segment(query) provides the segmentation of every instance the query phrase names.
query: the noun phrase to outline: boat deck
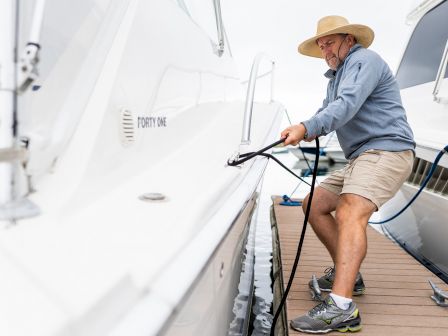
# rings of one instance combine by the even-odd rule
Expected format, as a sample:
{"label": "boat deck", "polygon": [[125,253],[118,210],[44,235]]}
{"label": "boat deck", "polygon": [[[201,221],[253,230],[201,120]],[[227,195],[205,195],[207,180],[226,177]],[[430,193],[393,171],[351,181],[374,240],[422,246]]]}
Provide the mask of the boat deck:
{"label": "boat deck", "polygon": [[[446,291],[447,285],[394,243],[369,226],[368,231],[368,252],[361,269],[366,287],[366,294],[353,298],[360,310],[363,329],[356,335],[423,335],[427,336],[448,334],[448,308],[438,307],[430,297],[433,293],[428,281],[429,278],[442,289]],[[276,327],[277,334],[302,335],[289,327],[289,320],[305,313],[318,303],[311,299],[308,283],[314,273],[319,277],[327,267],[332,265],[332,259],[309,225],[307,232],[294,282],[286,302],[287,312],[283,319],[283,326],[287,326],[286,331]],[[294,260],[301,231],[304,217],[301,207],[279,206],[281,198],[273,196],[274,209],[273,214],[274,224],[274,240],[279,240],[274,248],[274,278],[279,279],[274,282],[275,294],[275,306],[280,301],[279,294],[286,287]],[[276,269],[280,269],[279,277],[275,277]]]}

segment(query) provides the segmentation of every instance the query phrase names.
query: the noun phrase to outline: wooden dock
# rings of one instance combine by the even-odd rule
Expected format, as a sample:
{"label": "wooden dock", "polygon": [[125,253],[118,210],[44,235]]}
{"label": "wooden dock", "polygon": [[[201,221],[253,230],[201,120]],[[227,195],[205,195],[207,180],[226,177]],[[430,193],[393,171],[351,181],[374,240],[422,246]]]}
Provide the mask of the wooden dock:
{"label": "wooden dock", "polygon": [[[354,298],[361,314],[363,328],[357,335],[393,336],[402,335],[448,335],[448,308],[438,307],[430,297],[433,293],[428,282],[429,278],[445,291],[448,286],[397,245],[370,227],[368,227],[368,252],[361,269],[366,288],[366,294]],[[294,282],[286,302],[286,315],[279,319],[275,335],[303,335],[289,327],[289,320],[305,313],[318,303],[312,300],[308,286],[308,282],[314,273],[318,278],[328,266],[332,266],[331,258],[323,245],[318,239],[309,225]],[[295,257],[304,217],[301,207],[280,206],[281,197],[273,197],[273,210],[272,214],[274,239],[274,307],[280,301],[279,296],[287,284]]]}

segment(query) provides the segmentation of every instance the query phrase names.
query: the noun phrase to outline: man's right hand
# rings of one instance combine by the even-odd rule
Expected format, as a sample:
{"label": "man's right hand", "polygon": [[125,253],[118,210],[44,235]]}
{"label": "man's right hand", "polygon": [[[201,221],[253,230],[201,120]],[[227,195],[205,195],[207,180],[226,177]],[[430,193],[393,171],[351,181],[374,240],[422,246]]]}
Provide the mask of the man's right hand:
{"label": "man's right hand", "polygon": [[306,129],[304,125],[300,123],[300,124],[290,126],[281,132],[281,138],[285,138],[284,145],[297,145],[300,141],[304,140],[304,136],[306,132]]}

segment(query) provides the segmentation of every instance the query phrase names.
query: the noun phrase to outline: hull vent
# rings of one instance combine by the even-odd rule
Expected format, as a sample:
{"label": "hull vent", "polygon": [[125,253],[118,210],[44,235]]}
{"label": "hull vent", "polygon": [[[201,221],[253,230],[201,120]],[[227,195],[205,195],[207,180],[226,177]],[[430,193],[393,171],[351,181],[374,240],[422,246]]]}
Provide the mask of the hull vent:
{"label": "hull vent", "polygon": [[122,109],[121,112],[121,140],[123,145],[125,146],[129,146],[135,143],[135,125],[133,116],[131,111],[127,109]]}
{"label": "hull vent", "polygon": [[[432,191],[432,192],[446,196],[448,196],[448,168],[443,167],[439,165],[436,168],[430,180],[424,190]],[[432,163],[420,158],[416,158],[414,162],[413,168],[411,174],[408,179],[407,182],[413,185],[419,186],[423,183],[431,167]]]}

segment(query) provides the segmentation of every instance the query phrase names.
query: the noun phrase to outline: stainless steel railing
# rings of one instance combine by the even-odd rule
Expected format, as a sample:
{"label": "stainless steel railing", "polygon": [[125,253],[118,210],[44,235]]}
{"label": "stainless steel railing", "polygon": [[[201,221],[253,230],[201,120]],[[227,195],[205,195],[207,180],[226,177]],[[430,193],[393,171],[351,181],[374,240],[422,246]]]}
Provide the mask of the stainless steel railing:
{"label": "stainless steel railing", "polygon": [[[247,93],[245,107],[241,144],[250,144],[250,136],[252,117],[255,90],[255,86],[258,79],[265,76],[269,74],[271,75],[271,94],[270,101],[273,102],[273,92],[274,78],[275,62],[267,55],[263,53],[259,53],[255,58],[252,67],[250,77],[248,83]],[[272,66],[270,71],[261,75],[258,75],[259,66],[262,60],[268,60]]]}
{"label": "stainless steel railing", "polygon": [[448,60],[448,40],[447,40],[441,60],[437,74],[433,91],[434,102],[435,101],[439,103],[443,101],[444,103],[447,99],[438,96],[442,82],[445,76]]}
{"label": "stainless steel railing", "polygon": [[224,43],[225,38],[224,37],[224,31],[221,12],[220,0],[214,0],[214,5],[217,28],[218,38],[218,43],[216,46],[216,52],[218,56],[222,56],[223,53],[225,48]]}

